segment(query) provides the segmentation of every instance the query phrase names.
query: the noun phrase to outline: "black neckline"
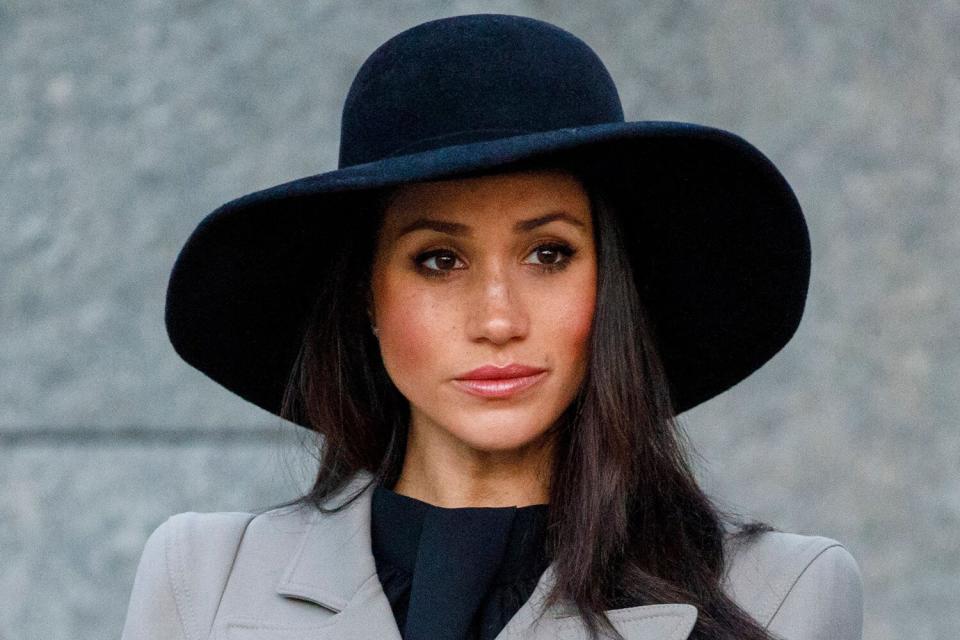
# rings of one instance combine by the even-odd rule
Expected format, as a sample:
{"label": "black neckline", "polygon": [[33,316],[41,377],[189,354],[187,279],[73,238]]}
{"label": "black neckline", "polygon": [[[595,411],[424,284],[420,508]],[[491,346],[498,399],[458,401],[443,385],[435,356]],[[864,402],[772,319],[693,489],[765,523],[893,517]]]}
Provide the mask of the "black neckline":
{"label": "black neckline", "polygon": [[[545,547],[549,504],[496,507],[441,507],[398,493],[383,485],[376,485],[372,500],[372,539],[379,566],[413,575],[421,545],[421,535],[426,525],[433,535],[439,527],[445,529],[448,535],[469,536],[471,531],[461,531],[461,524],[466,528],[481,527],[487,532],[506,539],[502,558],[496,574],[495,584],[506,584],[538,577],[549,563]],[[422,550],[430,554],[445,552],[441,547]],[[437,539],[432,535],[426,539]]]}

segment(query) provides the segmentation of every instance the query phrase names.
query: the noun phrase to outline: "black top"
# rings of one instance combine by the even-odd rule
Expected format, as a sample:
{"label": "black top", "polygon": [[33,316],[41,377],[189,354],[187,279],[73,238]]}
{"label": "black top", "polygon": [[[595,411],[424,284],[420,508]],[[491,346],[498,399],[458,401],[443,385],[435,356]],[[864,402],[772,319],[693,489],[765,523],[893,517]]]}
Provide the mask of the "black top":
{"label": "black top", "polygon": [[550,560],[545,549],[548,503],[517,507],[477,508],[443,508],[397,493],[382,485],[377,485],[372,496],[372,545],[380,581],[393,610],[397,625],[404,640],[488,640],[494,638],[529,597]]}

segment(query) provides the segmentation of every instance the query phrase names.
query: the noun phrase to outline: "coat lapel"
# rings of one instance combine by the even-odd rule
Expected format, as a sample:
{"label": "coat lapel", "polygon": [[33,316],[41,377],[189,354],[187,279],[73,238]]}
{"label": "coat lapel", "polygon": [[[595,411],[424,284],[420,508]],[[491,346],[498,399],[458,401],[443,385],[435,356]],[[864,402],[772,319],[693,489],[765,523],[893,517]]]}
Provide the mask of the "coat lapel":
{"label": "coat lapel", "polygon": [[[544,601],[555,583],[554,564],[550,564],[544,572],[530,597],[521,607],[496,638],[496,640],[553,640],[560,637],[566,640],[588,640],[590,636],[581,618],[573,606],[559,604],[551,607],[537,620],[544,608]],[[613,625],[627,640],[687,640],[697,618],[698,609],[690,604],[643,605],[620,609],[612,609],[605,612]]]}
{"label": "coat lapel", "polygon": [[[311,602],[337,613],[330,623],[303,635],[311,640],[366,640],[372,638],[387,640],[402,640],[389,602],[380,584],[377,574],[370,533],[372,493],[372,484],[353,502],[338,513],[326,514],[316,511],[285,571],[277,586],[277,592],[282,596]],[[337,506],[361,489],[371,478],[370,472],[361,472],[340,492],[329,500],[325,506]]]}
{"label": "coat lapel", "polygon": [[[338,614],[332,617],[324,616],[321,624],[299,628],[274,626],[247,630],[233,629],[230,638],[240,640],[266,639],[279,640],[402,640],[389,602],[382,588],[377,574],[370,533],[372,484],[349,506],[335,514],[314,513],[276,588],[281,596],[313,603]],[[576,612],[562,604],[552,607],[537,621],[545,598],[556,580],[552,563],[542,575],[531,596],[497,636],[497,640],[546,640],[560,637],[570,640],[587,640],[589,634]],[[647,605],[607,611],[611,621],[627,640],[686,640],[697,618],[696,606],[679,604]],[[363,487],[373,476],[365,471],[357,474],[342,491],[328,502],[328,506],[338,505]]]}

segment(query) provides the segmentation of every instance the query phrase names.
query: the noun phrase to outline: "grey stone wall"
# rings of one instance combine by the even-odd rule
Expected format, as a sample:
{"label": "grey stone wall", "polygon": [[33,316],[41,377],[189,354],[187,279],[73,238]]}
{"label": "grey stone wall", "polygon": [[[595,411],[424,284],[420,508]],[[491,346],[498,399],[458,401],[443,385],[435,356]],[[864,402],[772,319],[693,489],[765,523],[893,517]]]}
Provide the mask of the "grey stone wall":
{"label": "grey stone wall", "polygon": [[481,11],[515,13],[546,19],[578,34],[599,52],[619,85],[628,119],[689,120],[737,131],[773,159],[792,183],[808,216],[813,241],[813,276],[806,317],[790,345],[750,380],[685,415],[685,426],[698,452],[702,482],[725,503],[784,529],[839,538],[860,562],[866,585],[865,639],[953,638],[960,623],[960,398],[960,297],[960,222],[960,4],[939,0],[670,2],[350,2],[83,1],[5,0],[0,6],[0,475],[0,638],[117,638],[142,545],[151,530],[174,512],[257,508],[293,497],[310,477],[293,427],[237,398],[179,360],[168,343],[162,321],[165,286],[176,253],[199,219],[236,195],[336,167],[341,102],[358,66],[377,45],[404,28],[435,17]]}

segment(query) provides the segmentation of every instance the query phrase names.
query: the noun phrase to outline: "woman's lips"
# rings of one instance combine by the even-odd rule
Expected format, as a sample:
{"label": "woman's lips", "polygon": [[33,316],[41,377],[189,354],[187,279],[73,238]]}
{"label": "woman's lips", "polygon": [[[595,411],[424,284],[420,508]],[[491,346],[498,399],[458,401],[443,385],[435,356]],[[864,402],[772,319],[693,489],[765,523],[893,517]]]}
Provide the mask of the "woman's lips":
{"label": "woman's lips", "polygon": [[504,398],[512,396],[535,385],[547,375],[548,371],[543,371],[534,375],[519,377],[483,380],[469,379],[454,379],[453,383],[461,390],[476,396],[490,398]]}

